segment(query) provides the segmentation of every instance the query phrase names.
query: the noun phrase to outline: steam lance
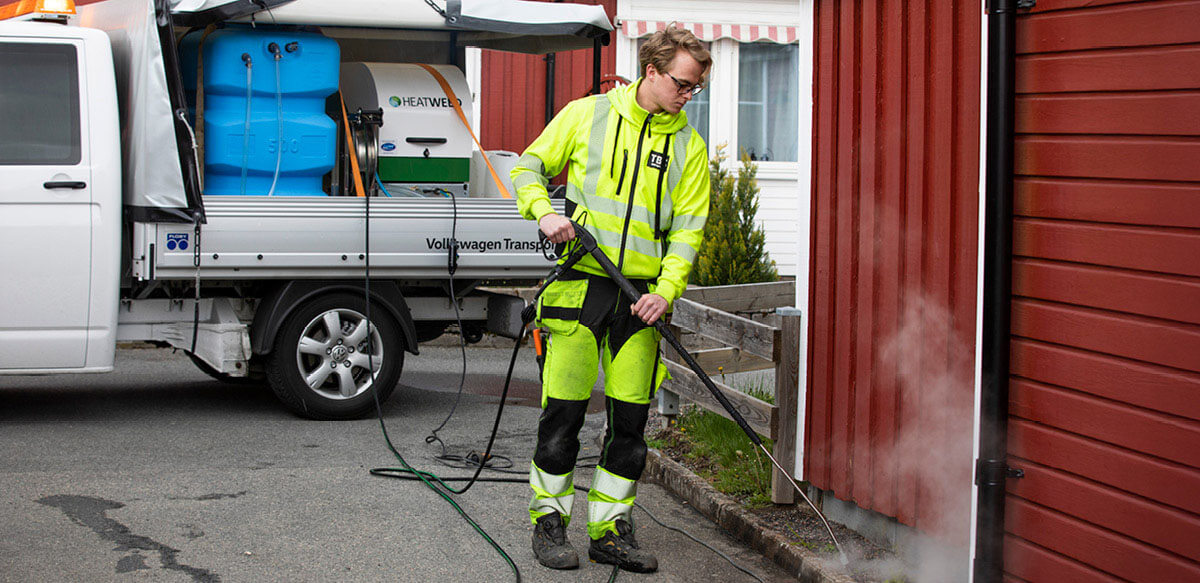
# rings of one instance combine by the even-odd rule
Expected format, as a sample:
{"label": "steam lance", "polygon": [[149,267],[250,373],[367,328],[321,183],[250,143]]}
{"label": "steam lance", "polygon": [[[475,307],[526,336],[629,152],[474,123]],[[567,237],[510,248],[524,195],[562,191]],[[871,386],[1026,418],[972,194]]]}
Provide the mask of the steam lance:
{"label": "steam lance", "polygon": [[[826,519],[795,481],[789,472],[784,469],[766,448],[762,440],[728,399],[716,386],[710,378],[671,331],[665,321],[660,318],[654,322],[653,326],[699,378],[714,397],[749,438],[787,479],[803,499],[821,520],[839,552],[839,559],[843,566],[848,566],[849,559]],[[636,303],[642,295],[611,261],[599,247],[594,237],[580,225],[572,221],[578,247],[556,271],[555,275],[562,273],[566,268],[579,260],[583,253],[590,254],[608,276],[632,302]],[[545,239],[545,235],[539,231],[540,238]]]}

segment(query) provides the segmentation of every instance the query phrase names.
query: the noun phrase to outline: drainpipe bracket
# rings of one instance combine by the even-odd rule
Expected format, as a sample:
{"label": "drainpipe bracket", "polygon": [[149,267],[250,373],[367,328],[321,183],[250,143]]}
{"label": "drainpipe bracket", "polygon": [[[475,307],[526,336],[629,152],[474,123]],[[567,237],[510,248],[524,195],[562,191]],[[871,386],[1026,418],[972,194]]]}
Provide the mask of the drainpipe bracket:
{"label": "drainpipe bracket", "polygon": [[985,7],[986,14],[999,14],[1021,10],[1033,9],[1036,5],[1036,0],[987,0]]}
{"label": "drainpipe bracket", "polygon": [[1019,479],[1024,477],[1024,471],[1019,468],[1008,467],[1005,459],[979,459],[976,463],[976,477],[975,482],[977,486],[1003,486],[1008,478]]}

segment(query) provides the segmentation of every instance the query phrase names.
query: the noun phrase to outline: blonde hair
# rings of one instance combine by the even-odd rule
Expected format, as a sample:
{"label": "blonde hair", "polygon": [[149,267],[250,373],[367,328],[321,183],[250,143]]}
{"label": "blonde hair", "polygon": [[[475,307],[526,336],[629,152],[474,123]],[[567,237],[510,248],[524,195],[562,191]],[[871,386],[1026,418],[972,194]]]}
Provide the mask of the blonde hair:
{"label": "blonde hair", "polygon": [[671,23],[664,29],[651,34],[639,50],[639,76],[645,75],[647,65],[653,65],[658,72],[666,73],[671,62],[680,50],[686,50],[702,67],[706,76],[712,64],[712,58],[710,53],[690,30],[675,27],[675,23]]}

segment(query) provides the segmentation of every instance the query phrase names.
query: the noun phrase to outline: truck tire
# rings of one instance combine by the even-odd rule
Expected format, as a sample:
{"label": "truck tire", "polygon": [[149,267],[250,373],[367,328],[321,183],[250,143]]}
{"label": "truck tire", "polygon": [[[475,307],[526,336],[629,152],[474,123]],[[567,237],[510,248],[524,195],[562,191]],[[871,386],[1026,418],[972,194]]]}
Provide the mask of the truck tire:
{"label": "truck tire", "polygon": [[[381,404],[390,396],[400,377],[405,352],[403,337],[398,323],[376,302],[371,305],[372,354],[368,357],[366,305],[363,297],[340,292],[316,297],[300,305],[287,316],[277,335],[273,350],[267,360],[267,377],[272,390],[287,407],[301,416],[314,419],[335,420],[359,418],[374,411],[376,395]],[[372,380],[368,363],[373,364],[376,374]]]}

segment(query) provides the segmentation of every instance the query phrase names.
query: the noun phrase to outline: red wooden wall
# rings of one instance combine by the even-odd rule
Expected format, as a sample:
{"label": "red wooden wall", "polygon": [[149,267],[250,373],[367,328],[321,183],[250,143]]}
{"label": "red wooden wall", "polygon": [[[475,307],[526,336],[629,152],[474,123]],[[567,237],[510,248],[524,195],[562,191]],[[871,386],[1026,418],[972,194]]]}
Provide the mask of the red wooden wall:
{"label": "red wooden wall", "polygon": [[823,0],[817,1],[813,228],[810,308],[811,320],[806,475],[813,484],[857,505],[890,516],[962,548],[967,546],[972,468],[973,375],[978,225],[981,3],[932,0],[926,2]]}
{"label": "red wooden wall", "polygon": [[1025,469],[1025,479],[1008,481],[1006,567],[1011,581],[1200,581],[1200,0],[1138,2],[1039,0],[1035,9],[1018,20],[1017,162],[1010,442],[1010,465]]}
{"label": "red wooden wall", "polygon": [[[481,76],[481,142],[486,150],[499,149],[520,153],[541,133],[545,125],[546,67],[544,57],[497,51],[485,50],[482,57]],[[555,114],[570,101],[587,95],[592,88],[593,74],[593,52],[590,48],[556,54],[554,109]],[[615,73],[616,31],[612,31],[611,43],[602,49],[602,75]],[[603,6],[611,22],[616,16],[616,0],[570,0],[574,3]]]}

